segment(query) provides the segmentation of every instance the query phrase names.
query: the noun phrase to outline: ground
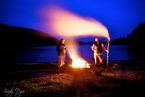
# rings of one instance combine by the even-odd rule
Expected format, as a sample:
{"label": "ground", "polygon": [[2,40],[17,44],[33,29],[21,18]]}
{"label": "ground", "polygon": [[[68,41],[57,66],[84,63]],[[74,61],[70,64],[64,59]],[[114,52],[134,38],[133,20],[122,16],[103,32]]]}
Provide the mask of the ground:
{"label": "ground", "polygon": [[[6,76],[1,76],[0,85],[0,97],[10,97],[10,93],[8,96],[8,92],[5,92],[9,90],[13,91],[12,97],[18,97],[18,95],[24,97],[40,97],[38,96],[45,97],[95,97],[124,97],[122,96],[131,97],[145,97],[145,94],[143,90],[145,89],[144,81],[145,79],[145,71],[143,70],[130,70],[132,69],[123,70],[119,68],[109,68],[105,69],[102,67],[95,67],[95,69],[76,69],[68,67],[66,67],[62,69],[57,69],[57,67],[56,63],[45,63],[47,64],[23,65],[17,66],[14,71],[8,72],[4,74]],[[23,93],[18,93],[21,92]]]}

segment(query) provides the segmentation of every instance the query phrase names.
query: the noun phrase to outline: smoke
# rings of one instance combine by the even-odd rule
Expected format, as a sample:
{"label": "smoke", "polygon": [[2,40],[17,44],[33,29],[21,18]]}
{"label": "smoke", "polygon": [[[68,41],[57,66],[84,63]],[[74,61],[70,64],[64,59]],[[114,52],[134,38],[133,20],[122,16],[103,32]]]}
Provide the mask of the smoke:
{"label": "smoke", "polygon": [[54,7],[49,8],[46,12],[45,10],[45,14],[47,11],[46,17],[48,17],[48,21],[46,25],[46,29],[47,27],[50,32],[51,30],[51,34],[58,36],[60,36],[66,38],[72,38],[86,36],[95,36],[104,37],[108,39],[110,42],[110,37],[108,31],[106,27],[98,21],[94,19],[90,18],[85,18],[70,12],[60,8]]}
{"label": "smoke", "polygon": [[[76,37],[89,36],[95,36],[104,37],[108,39],[110,42],[110,37],[108,31],[106,27],[98,21],[95,20],[91,18],[85,18],[70,12],[60,8],[54,7],[52,7],[44,11],[48,21],[44,21],[46,22],[46,26],[44,27],[48,28],[48,31],[51,31],[51,34],[56,36],[60,36],[61,38],[68,39],[73,39],[73,41]],[[70,56],[73,60],[73,67],[77,67],[81,68],[85,67],[85,59],[84,61],[82,57],[81,59],[79,52],[77,48],[77,43],[75,42],[73,42],[73,45],[69,45],[71,44],[67,43],[67,49]]]}

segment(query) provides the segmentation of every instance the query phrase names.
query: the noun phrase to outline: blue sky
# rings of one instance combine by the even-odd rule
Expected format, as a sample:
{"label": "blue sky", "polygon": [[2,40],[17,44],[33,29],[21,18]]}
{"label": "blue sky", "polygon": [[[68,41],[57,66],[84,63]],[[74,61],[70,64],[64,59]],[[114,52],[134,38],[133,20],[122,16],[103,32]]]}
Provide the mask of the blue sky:
{"label": "blue sky", "polygon": [[[112,39],[118,38],[121,37],[126,37],[139,23],[144,22],[145,22],[145,1],[143,0],[2,0],[0,4],[0,23],[4,23],[5,24],[18,26],[35,29],[40,31],[44,31],[43,27],[41,27],[42,19],[39,13],[40,9],[46,6],[48,7],[52,5],[61,7],[72,12],[81,16],[87,17],[91,17],[98,20],[102,23],[108,28],[111,38]],[[87,41],[87,37],[83,40]]]}

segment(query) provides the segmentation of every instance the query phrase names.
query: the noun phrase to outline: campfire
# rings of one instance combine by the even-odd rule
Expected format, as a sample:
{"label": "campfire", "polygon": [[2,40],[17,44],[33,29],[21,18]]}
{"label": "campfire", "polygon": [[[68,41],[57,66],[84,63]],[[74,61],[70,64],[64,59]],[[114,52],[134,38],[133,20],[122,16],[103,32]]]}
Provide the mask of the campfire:
{"label": "campfire", "polygon": [[80,69],[85,68],[90,68],[90,65],[92,64],[90,64],[86,61],[82,59],[78,59],[77,57],[77,59],[75,58],[73,59],[69,59],[68,64],[67,65],[71,66],[73,68],[82,68]]}
{"label": "campfire", "polygon": [[[55,37],[61,37],[61,38],[74,40],[79,37],[94,36],[104,37],[107,38],[108,41],[110,41],[110,37],[107,29],[103,24],[96,20],[92,18],[88,17],[89,18],[83,17],[81,16],[66,10],[58,7],[52,6],[52,7],[44,9],[42,12],[44,12],[44,16],[48,18],[45,22],[45,26],[48,31],[48,32],[52,31],[49,34],[55,35]],[[80,55],[77,46],[78,46],[77,42],[72,43],[74,44],[70,43],[66,43],[69,56],[73,61],[71,66],[74,68],[90,68],[90,66]],[[108,59],[107,62],[108,64]],[[48,19],[48,23],[47,21]]]}
{"label": "campfire", "polygon": [[74,68],[90,68],[90,63],[89,65],[86,61],[79,59],[74,59],[74,61],[73,61],[71,66]]}
{"label": "campfire", "polygon": [[68,53],[71,59],[69,60],[71,61],[70,64],[72,68],[90,68],[90,66],[87,62],[87,61],[83,59],[80,55],[77,47],[78,47],[78,45],[76,41],[74,41],[72,42],[71,40],[71,44],[68,40],[66,43]]}

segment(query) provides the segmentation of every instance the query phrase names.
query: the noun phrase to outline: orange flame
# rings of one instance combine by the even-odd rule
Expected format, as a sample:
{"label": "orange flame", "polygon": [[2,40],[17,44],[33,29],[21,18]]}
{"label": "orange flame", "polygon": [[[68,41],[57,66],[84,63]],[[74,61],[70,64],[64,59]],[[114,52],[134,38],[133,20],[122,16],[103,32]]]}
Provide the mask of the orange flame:
{"label": "orange flame", "polygon": [[85,63],[87,62],[82,58],[79,56],[79,53],[77,47],[77,42],[74,42],[70,44],[69,42],[65,45],[67,45],[68,52],[70,57],[71,57],[72,61],[72,67],[75,68],[89,68],[89,65]]}
{"label": "orange flame", "polygon": [[[99,22],[93,19],[88,18],[84,18],[82,17],[65,10],[59,8],[53,7],[45,11],[47,12],[46,17],[48,17],[49,21],[47,22],[46,27],[47,29],[49,25],[49,27],[48,32],[51,28],[52,33],[53,31],[52,35],[60,36],[64,38],[74,39],[75,38],[81,36],[95,36],[106,37],[110,42],[110,36],[109,36],[107,28],[104,26]],[[73,61],[72,67],[79,68],[89,67],[86,63],[84,59],[80,57],[78,51],[77,52],[76,42],[75,45],[68,46],[67,51],[68,49],[69,54]]]}

